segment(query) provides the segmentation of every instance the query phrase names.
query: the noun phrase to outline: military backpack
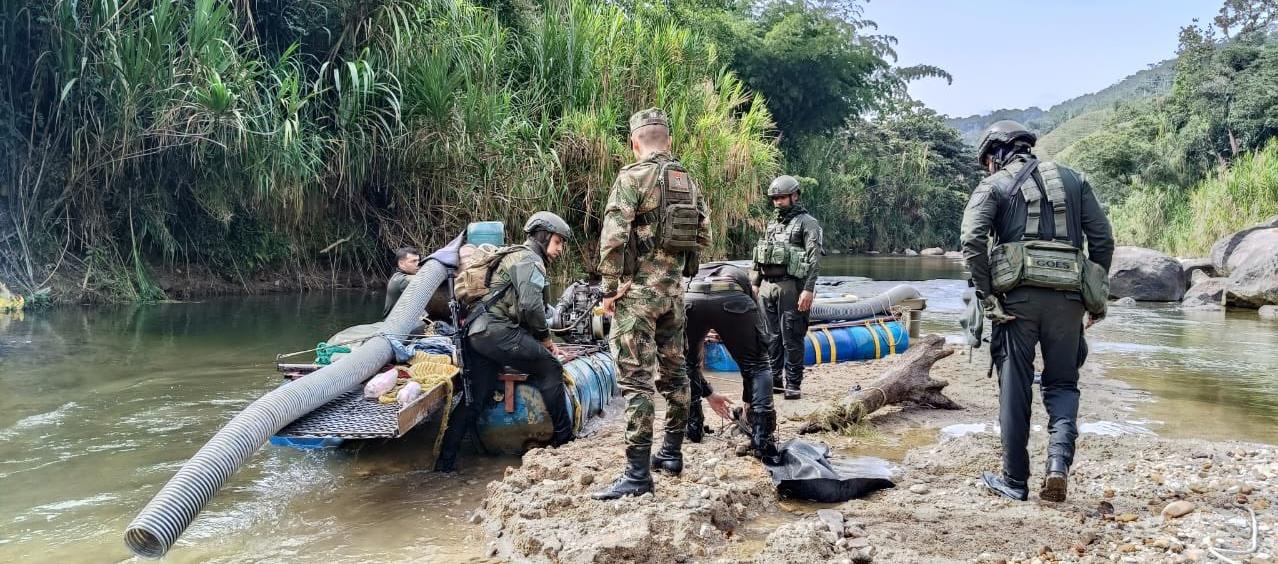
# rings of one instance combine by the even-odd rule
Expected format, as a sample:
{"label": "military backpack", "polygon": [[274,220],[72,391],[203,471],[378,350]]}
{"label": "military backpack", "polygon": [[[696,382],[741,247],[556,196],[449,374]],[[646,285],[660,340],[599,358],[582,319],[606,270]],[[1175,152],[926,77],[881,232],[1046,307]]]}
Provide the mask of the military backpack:
{"label": "military backpack", "polygon": [[[460,305],[469,310],[490,294],[490,287],[495,271],[506,256],[521,250],[530,250],[527,246],[519,245],[499,247],[489,244],[467,245],[463,248],[463,254],[467,256],[462,260],[454,281],[454,294]],[[504,294],[509,285],[503,287],[492,297],[484,303],[485,307],[490,306]]]}
{"label": "military backpack", "polygon": [[698,188],[687,172],[678,161],[670,160],[661,163],[656,179],[660,193],[658,206],[652,210],[637,214],[634,226],[652,225],[654,234],[651,240],[639,241],[637,237],[631,236],[630,248],[626,254],[625,272],[632,275],[637,271],[639,257],[657,247],[673,255],[685,255],[684,276],[690,276],[696,272],[698,263],[697,256],[701,246],[698,236],[703,218],[701,211],[697,205]]}

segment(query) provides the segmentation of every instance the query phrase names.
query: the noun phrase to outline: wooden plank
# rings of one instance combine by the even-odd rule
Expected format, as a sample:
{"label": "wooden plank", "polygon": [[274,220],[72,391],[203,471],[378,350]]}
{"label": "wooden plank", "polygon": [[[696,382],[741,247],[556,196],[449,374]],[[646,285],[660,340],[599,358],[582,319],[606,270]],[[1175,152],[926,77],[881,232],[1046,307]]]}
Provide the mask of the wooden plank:
{"label": "wooden plank", "polygon": [[[401,437],[421,422],[428,419],[442,408],[451,407],[451,397],[448,386],[444,384],[439,384],[422,394],[418,399],[398,411],[397,416],[398,431],[396,437]],[[459,376],[454,376],[453,380],[454,390],[460,383]]]}

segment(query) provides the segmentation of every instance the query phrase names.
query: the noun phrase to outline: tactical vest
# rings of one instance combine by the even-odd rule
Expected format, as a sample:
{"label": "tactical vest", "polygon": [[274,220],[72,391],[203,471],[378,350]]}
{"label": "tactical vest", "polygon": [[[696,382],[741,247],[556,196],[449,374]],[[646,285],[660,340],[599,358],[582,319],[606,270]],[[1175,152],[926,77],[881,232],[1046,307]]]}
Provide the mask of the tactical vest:
{"label": "tactical vest", "polygon": [[[1009,195],[1021,195],[1026,201],[1027,211],[1024,235],[1021,241],[1001,242],[990,253],[993,289],[997,292],[1005,292],[1022,285],[1041,287],[1065,291],[1081,291],[1086,258],[1069,238],[1066,191],[1059,169],[1055,163],[1030,161],[1017,175]],[[1032,176],[1036,167],[1042,184]]]}
{"label": "tactical vest", "polygon": [[805,214],[798,214],[791,218],[788,223],[770,222],[764,236],[758,242],[752,253],[752,258],[762,274],[769,277],[785,275],[801,279],[806,278],[811,269],[807,258],[801,219]]}

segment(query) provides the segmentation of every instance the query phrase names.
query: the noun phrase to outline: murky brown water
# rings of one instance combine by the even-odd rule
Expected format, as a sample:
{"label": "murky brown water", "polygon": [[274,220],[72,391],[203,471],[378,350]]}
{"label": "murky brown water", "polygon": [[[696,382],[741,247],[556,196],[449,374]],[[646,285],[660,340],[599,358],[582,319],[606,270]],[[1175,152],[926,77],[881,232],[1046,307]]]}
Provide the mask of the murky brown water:
{"label": "murky brown water", "polygon": [[[215,299],[202,303],[92,309],[69,308],[0,322],[0,561],[121,561],[131,557],[122,540],[123,528],[177,468],[238,410],[279,383],[272,366],[275,353],[306,348],[343,327],[364,322],[380,314],[381,296],[345,294]],[[175,562],[415,561],[454,562],[480,558],[484,546],[479,529],[465,523],[466,513],[480,503],[485,485],[518,459],[475,459],[459,477],[441,477],[429,473],[429,427],[403,440],[364,448],[310,453],[266,446],[228,482],[166,558]],[[1132,416],[1159,434],[1278,442],[1278,324],[1260,322],[1254,313],[1207,314],[1183,312],[1172,304],[1114,308],[1109,320],[1089,332],[1093,362],[1109,374],[1150,392],[1152,399]],[[852,283],[849,292],[871,296],[901,280],[911,281],[930,299],[922,330],[956,336],[964,284],[959,262],[936,258],[830,257],[823,271],[832,275],[868,276],[884,282]],[[885,443],[877,456],[897,459],[916,439]],[[762,519],[758,531],[742,535],[753,538],[767,531],[769,521]]]}

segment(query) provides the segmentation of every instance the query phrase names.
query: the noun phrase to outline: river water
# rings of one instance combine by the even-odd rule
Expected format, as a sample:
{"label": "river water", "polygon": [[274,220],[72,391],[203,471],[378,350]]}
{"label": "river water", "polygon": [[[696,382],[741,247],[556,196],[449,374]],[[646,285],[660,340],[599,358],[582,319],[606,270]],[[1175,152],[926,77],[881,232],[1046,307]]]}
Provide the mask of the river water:
{"label": "river water", "polygon": [[[196,303],[102,308],[68,308],[0,320],[0,561],[123,561],[131,557],[122,540],[124,527],[176,469],[237,411],[279,383],[273,367],[275,353],[308,348],[339,329],[375,318],[381,310],[381,295],[345,293],[221,298]],[[428,446],[435,430],[428,426],[401,440],[357,449],[311,453],[266,446],[232,478],[165,558],[173,562],[415,561],[451,562],[480,560],[484,545],[479,529],[465,524],[466,514],[483,500],[484,484],[499,477],[514,458],[486,459],[454,477],[430,474]],[[1133,424],[1167,436],[1278,442],[1278,324],[1261,322],[1253,312],[1186,312],[1171,304],[1112,308],[1110,318],[1088,332],[1093,365],[1151,395],[1132,415]],[[922,330],[956,336],[964,282],[960,263],[938,257],[830,257],[823,273],[873,278],[847,284],[847,292],[868,297],[900,281],[910,281],[929,299]]]}

